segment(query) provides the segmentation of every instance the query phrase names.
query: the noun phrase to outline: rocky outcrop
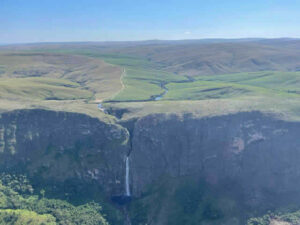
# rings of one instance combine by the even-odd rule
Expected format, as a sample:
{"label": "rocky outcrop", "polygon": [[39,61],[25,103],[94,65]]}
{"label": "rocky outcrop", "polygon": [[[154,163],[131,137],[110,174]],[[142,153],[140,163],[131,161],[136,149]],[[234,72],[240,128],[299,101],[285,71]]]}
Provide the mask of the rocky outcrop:
{"label": "rocky outcrop", "polygon": [[125,167],[124,160],[129,150],[128,140],[129,136],[127,130],[118,125],[105,123],[97,119],[81,114],[40,110],[20,110],[1,114],[0,121],[0,164],[1,170],[15,170],[25,172],[31,176],[40,177],[46,180],[52,180],[58,182],[63,182],[68,179],[78,179],[82,181],[96,181],[102,186],[107,193],[114,194],[119,194],[124,192],[124,175]]}
{"label": "rocky outcrop", "polygon": [[295,123],[278,120],[269,115],[264,115],[258,112],[252,112],[201,119],[186,115],[182,117],[171,115],[152,115],[139,119],[136,123],[134,128],[131,153],[130,157],[131,163],[131,187],[134,195],[140,196],[147,186],[156,181],[161,177],[167,175],[173,177],[193,176],[197,179],[201,179],[213,186],[225,186],[240,195],[241,199],[247,206],[254,207],[276,204],[283,201],[299,201],[300,197],[300,123]]}

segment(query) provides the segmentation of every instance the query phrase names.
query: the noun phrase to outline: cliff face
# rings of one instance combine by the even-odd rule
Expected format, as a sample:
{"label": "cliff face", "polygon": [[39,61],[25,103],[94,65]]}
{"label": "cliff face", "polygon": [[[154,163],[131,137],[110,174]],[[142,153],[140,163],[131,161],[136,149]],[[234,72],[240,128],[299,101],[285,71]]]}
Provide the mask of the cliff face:
{"label": "cliff face", "polygon": [[0,114],[0,163],[2,170],[20,170],[34,176],[38,176],[51,181],[62,182],[68,179],[79,179],[85,181],[96,181],[103,187],[106,192],[113,194],[119,194],[123,192],[124,182],[124,159],[129,150],[127,141],[129,137],[127,130],[119,126],[105,123],[93,118],[80,114],[39,110],[23,110]]}
{"label": "cliff face", "polygon": [[151,115],[141,119],[136,122],[133,134],[132,147],[130,158],[131,162],[132,186],[133,195],[140,196],[147,186],[164,176],[178,177],[192,176],[197,180],[203,180],[213,187],[222,186],[237,192],[240,196],[242,201],[249,207],[256,207],[282,201],[292,201],[300,198],[300,162],[300,123],[294,123],[277,120],[257,112],[252,112],[218,117],[199,119],[187,116],[183,117],[160,115]]}
{"label": "cliff face", "polygon": [[[207,118],[197,118],[187,115],[181,117],[173,115],[150,115],[131,122],[123,123],[131,132],[131,138],[127,129],[118,125],[108,124],[96,119],[81,114],[40,110],[21,110],[1,114],[0,121],[0,169],[8,171],[15,170],[25,172],[33,177],[40,177],[45,180],[52,180],[56,182],[63,182],[69,179],[77,179],[84,182],[94,181],[110,196],[124,194],[125,166],[125,159],[130,151],[129,171],[131,192],[134,197],[133,206],[137,203],[136,210],[143,210],[145,217],[144,221],[153,224],[168,224],[169,212],[167,207],[174,207],[175,195],[191,190],[192,195],[199,193],[198,187],[202,187],[203,197],[185,197],[189,199],[196,199],[195,212],[204,209],[199,215],[209,215],[213,220],[215,215],[207,201],[217,193],[221,195],[229,193],[231,199],[235,199],[237,205],[228,218],[241,214],[239,206],[248,212],[261,208],[265,210],[286,203],[298,203],[300,199],[300,123],[277,120],[270,116],[255,112]],[[156,188],[149,191],[149,187],[154,186],[163,179],[169,179],[168,184],[164,187],[166,194],[159,195]],[[134,217],[132,224],[141,224],[141,212],[137,211],[138,219],[136,223]],[[186,182],[191,186],[182,188],[183,192],[176,190]],[[236,223],[229,220],[228,224],[244,224],[241,219]],[[226,215],[227,202],[224,207],[219,210]],[[205,187],[200,185],[199,182],[205,183]],[[190,224],[184,221],[180,224]],[[192,217],[184,212],[183,214]],[[180,197],[181,201],[186,201]]]}

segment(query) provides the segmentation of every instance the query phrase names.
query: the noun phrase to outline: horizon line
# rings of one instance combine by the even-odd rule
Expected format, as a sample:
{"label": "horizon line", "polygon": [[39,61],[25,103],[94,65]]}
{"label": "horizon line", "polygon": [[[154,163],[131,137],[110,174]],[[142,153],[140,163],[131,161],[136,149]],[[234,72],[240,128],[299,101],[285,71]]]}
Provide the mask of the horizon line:
{"label": "horizon line", "polygon": [[250,37],[230,38],[225,38],[227,37],[221,38],[217,38],[211,37],[213,38],[201,38],[181,39],[154,39],[134,40],[121,40],[103,41],[105,40],[99,41],[50,41],[30,42],[25,42],[5,43],[0,43],[0,46],[4,46],[21,45],[27,45],[48,44],[78,44],[83,43],[81,44],[88,43],[120,43],[149,42],[157,42],[164,41],[168,42],[185,41],[196,41],[223,40],[252,40],[281,40],[285,39],[290,40],[300,40],[300,37]]}

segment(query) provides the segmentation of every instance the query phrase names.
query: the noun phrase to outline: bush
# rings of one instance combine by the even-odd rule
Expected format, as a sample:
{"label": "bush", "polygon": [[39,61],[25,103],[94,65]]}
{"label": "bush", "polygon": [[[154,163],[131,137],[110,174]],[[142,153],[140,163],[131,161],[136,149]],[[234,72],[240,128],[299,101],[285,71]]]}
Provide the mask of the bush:
{"label": "bush", "polygon": [[42,193],[43,198],[39,198],[39,196],[31,194],[34,191],[25,176],[7,175],[2,175],[0,178],[0,224],[48,224],[73,225],[109,225],[102,214],[102,209],[100,205],[93,202],[77,206],[71,204],[64,200],[48,199],[44,197],[45,193],[43,190]]}
{"label": "bush", "polygon": [[55,218],[51,215],[48,214],[40,215],[34,212],[26,210],[22,210],[18,209],[17,210],[7,209],[0,209],[0,224],[11,225],[21,225],[25,224],[44,225],[53,225],[57,224]]}

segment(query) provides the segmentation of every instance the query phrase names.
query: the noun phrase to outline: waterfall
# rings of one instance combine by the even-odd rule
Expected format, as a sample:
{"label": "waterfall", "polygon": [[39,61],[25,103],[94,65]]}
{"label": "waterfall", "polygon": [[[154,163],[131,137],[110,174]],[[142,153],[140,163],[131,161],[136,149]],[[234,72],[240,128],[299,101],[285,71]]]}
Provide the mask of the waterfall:
{"label": "waterfall", "polygon": [[130,196],[130,192],[129,177],[129,158],[127,155],[126,160],[126,171],[125,180],[125,184],[126,196]]}

